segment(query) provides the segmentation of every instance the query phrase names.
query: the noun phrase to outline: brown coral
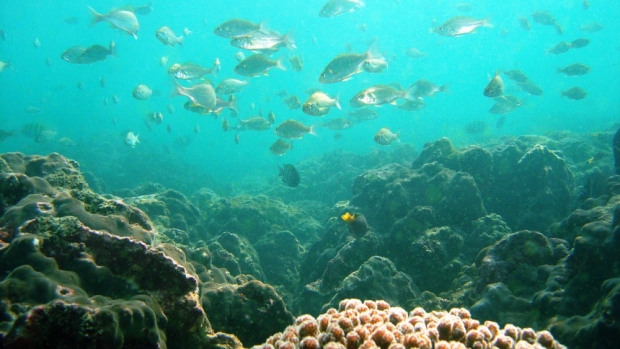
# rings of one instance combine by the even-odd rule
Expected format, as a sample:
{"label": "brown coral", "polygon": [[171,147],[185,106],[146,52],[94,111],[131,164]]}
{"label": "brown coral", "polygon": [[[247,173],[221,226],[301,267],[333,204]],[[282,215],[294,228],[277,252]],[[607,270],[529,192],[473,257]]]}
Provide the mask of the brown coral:
{"label": "brown coral", "polygon": [[454,308],[450,312],[440,311],[427,312],[421,308],[417,308],[408,313],[403,308],[391,307],[386,301],[361,301],[357,299],[346,299],[340,302],[338,310],[332,308],[315,320],[311,315],[302,315],[282,333],[275,334],[264,344],[255,346],[251,349],[286,349],[290,348],[313,349],[412,349],[416,348],[425,349],[438,348],[455,349],[465,348],[478,349],[496,348],[505,349],[542,347],[550,349],[566,349],[547,331],[537,332],[530,328],[522,329],[512,325],[506,325],[502,330],[496,322],[487,321],[482,324],[478,320],[472,319],[469,310]]}

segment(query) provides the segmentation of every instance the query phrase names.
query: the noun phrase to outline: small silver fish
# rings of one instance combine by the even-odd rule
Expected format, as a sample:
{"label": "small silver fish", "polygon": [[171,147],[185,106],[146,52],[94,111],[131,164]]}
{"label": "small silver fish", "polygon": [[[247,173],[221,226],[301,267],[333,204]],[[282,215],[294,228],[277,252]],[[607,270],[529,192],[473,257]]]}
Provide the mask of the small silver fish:
{"label": "small silver fish", "polygon": [[164,44],[165,45],[173,46],[176,44],[182,45],[183,43],[183,35],[177,37],[174,33],[169,27],[165,26],[163,26],[157,30],[155,34],[158,40]]}
{"label": "small silver fish", "polygon": [[281,123],[275,130],[276,134],[280,137],[288,139],[300,139],[306,134],[317,135],[315,131],[315,125],[310,126],[306,126],[295,120],[289,119]]}
{"label": "small silver fish", "polygon": [[378,58],[372,53],[372,49],[370,49],[363,54],[351,53],[347,53],[341,54],[333,58],[324,69],[319,78],[319,82],[324,83],[333,83],[342,81],[346,81],[352,78],[352,76],[363,71],[363,65],[368,59]]}
{"label": "small silver fish", "polygon": [[272,154],[280,156],[285,154],[287,151],[292,149],[292,142],[287,142],[280,138],[270,146],[270,151]]}
{"label": "small silver fish", "polygon": [[140,142],[138,137],[140,137],[131,131],[129,131],[126,136],[125,139],[125,144],[132,147],[133,148],[135,148],[136,144]]}
{"label": "small silver fish", "polygon": [[338,109],[342,109],[337,95],[334,99],[330,97],[322,91],[317,91],[312,94],[303,105],[302,110],[305,114],[316,116],[322,116],[328,113],[331,107],[335,105]]}
{"label": "small silver fish", "polygon": [[149,99],[152,95],[152,90],[147,86],[143,84],[140,84],[134,89],[132,93],[133,97],[139,100],[145,100]]}
{"label": "small silver fish", "polygon": [[92,23],[95,24],[104,21],[109,23],[114,27],[126,32],[131,35],[136,39],[139,28],[139,23],[137,18],[133,12],[124,10],[113,10],[106,14],[100,14],[90,7],[89,8],[93,17]]}
{"label": "small silver fish", "polygon": [[247,81],[230,78],[227,78],[220,82],[214,91],[218,94],[234,94],[242,91],[243,87],[248,85],[250,83]]}
{"label": "small silver fish", "polygon": [[382,128],[375,134],[374,138],[375,142],[381,145],[389,145],[396,141],[400,142],[399,135],[400,132],[394,133],[392,131],[387,128]]}
{"label": "small silver fish", "polygon": [[215,92],[211,84],[207,83],[200,83],[196,85],[189,87],[184,87],[175,81],[175,89],[173,92],[178,95],[183,95],[189,98],[193,103],[210,111],[214,110],[216,106],[217,101],[216,97]]}
{"label": "small silver fish", "polygon": [[362,8],[365,4],[360,0],[328,0],[324,5],[320,11],[319,14],[320,17],[334,17],[347,12],[353,12],[358,9]]}
{"label": "small silver fish", "polygon": [[462,16],[457,16],[448,20],[439,26],[433,29],[433,32],[443,36],[459,36],[474,33],[475,29],[479,27],[493,27],[486,18],[481,20],[470,17]]}
{"label": "small silver fish", "polygon": [[290,57],[289,58],[289,62],[293,71],[301,71],[303,67],[303,61],[301,57],[302,56],[294,55]]}
{"label": "small silver fish", "polygon": [[263,29],[263,23],[256,24],[247,20],[235,18],[224,22],[218,26],[214,29],[214,33],[219,36],[226,38],[232,38],[237,37],[246,36],[254,32],[259,31]]}
{"label": "small silver fish", "polygon": [[558,68],[558,73],[562,73],[568,76],[579,76],[584,75],[590,72],[591,68],[584,64],[580,63],[575,63],[570,65],[563,68]]}
{"label": "small silver fish", "polygon": [[245,59],[241,62],[234,68],[234,72],[240,75],[253,77],[254,76],[262,75],[266,75],[271,68],[277,68],[282,70],[286,70],[283,64],[284,57],[281,57],[276,60],[271,60],[267,57],[261,54],[253,54]]}

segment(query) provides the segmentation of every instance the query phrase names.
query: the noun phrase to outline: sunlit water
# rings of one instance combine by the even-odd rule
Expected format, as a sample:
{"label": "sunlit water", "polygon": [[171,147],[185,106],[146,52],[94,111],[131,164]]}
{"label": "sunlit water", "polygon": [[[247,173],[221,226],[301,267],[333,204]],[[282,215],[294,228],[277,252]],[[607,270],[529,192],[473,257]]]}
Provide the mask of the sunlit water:
{"label": "sunlit water", "polygon": [[[92,171],[116,189],[150,180],[157,182],[162,173],[180,171],[179,180],[192,176],[211,178],[204,183],[223,185],[251,176],[277,176],[277,164],[298,162],[338,149],[366,153],[374,148],[390,149],[375,143],[372,136],[383,126],[400,133],[401,141],[420,151],[424,143],[446,136],[460,147],[503,135],[540,134],[558,129],[581,133],[605,130],[617,122],[620,108],[620,39],[620,6],[612,1],[591,1],[592,6],[584,11],[581,0],[500,2],[494,1],[470,1],[473,10],[464,14],[453,7],[460,1],[367,0],[364,8],[332,18],[318,17],[323,1],[152,1],[153,13],[140,17],[138,40],[102,22],[92,26],[88,5],[103,13],[129,4],[122,1],[0,1],[0,27],[6,34],[6,41],[0,41],[0,61],[10,62],[12,68],[0,72],[0,129],[16,133],[0,145],[0,150],[44,154],[57,151],[80,162],[85,171]],[[238,96],[241,118],[273,111],[277,118],[276,125],[289,118],[310,125],[346,115],[352,95],[372,85],[398,83],[406,87],[422,77],[440,85],[449,84],[449,91],[426,99],[426,109],[408,113],[388,104],[378,109],[381,117],[340,132],[343,138],[335,140],[333,130],[318,128],[318,137],[309,135],[293,142],[293,149],[281,158],[270,153],[269,146],[278,139],[272,130],[261,132],[247,131],[239,133],[239,145],[234,142],[236,131],[222,132],[222,118],[227,118],[233,129],[237,122],[226,110],[218,119],[189,112],[182,107],[187,98],[169,96],[174,84],[166,71],[169,64],[190,61],[209,67],[219,57],[222,69],[214,83],[228,77],[244,78],[233,73],[239,49],[231,46],[229,40],[212,34],[215,26],[234,17],[259,22],[282,33],[293,31],[298,49],[293,53],[284,48],[271,57],[300,55],[305,63],[302,72],[291,71],[287,58],[287,71],[272,70],[268,76],[250,78],[250,84]],[[544,96],[527,96],[504,76],[506,92],[524,99],[526,105],[507,115],[502,129],[494,127],[499,116],[488,112],[494,101],[481,93],[496,70],[520,69],[544,90]],[[373,40],[390,65],[382,74],[359,73],[346,82],[319,85],[318,78],[324,67],[349,45],[356,52],[365,52]],[[309,88],[318,88],[331,95],[339,95],[344,111],[333,109],[323,119],[307,115],[300,110],[288,110],[277,93],[284,90],[305,100]],[[90,65],[71,64],[60,59],[61,52],[72,46],[106,45],[115,40],[118,55]],[[443,38],[429,29],[458,14],[488,20],[494,27],[477,29],[475,34]],[[166,24],[179,36],[185,27],[192,31],[182,46],[167,47],[156,39],[155,31]],[[38,144],[20,132],[24,125],[36,122],[58,133],[52,141]],[[590,39],[591,44],[556,56],[545,52],[560,41],[571,41],[581,37]],[[564,29],[564,35],[558,35],[553,27],[533,23],[530,13],[540,10],[551,12]],[[557,68],[578,62],[591,66],[591,73],[576,78],[557,74]],[[589,92],[587,98],[576,102],[560,96],[560,91],[577,85]],[[132,90],[139,84],[146,84],[160,94],[145,101],[133,99]],[[463,129],[466,124],[479,119],[490,125],[484,135],[469,135]],[[165,115],[162,125],[145,126],[145,113],[159,110]],[[140,142],[134,149],[124,144],[125,135],[130,130],[139,135]],[[606,28],[596,33],[581,32],[580,27],[592,22],[599,22]],[[428,55],[415,60],[404,54],[412,46]],[[528,32],[519,27],[518,16],[527,16],[532,27]],[[65,136],[75,141],[75,146],[62,146],[57,141]],[[41,113],[25,113],[28,106],[40,108]],[[166,68],[159,64],[162,55],[170,59]],[[111,103],[114,94],[120,98],[120,104]],[[169,103],[177,110],[172,114],[167,111]],[[78,23],[65,23],[74,16]],[[102,75],[107,86],[99,86]]]}

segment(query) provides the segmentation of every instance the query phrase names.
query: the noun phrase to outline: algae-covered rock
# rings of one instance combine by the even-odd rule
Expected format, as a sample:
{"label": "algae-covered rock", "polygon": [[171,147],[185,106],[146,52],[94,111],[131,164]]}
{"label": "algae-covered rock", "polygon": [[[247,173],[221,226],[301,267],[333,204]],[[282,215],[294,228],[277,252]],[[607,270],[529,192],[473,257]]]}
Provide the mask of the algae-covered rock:
{"label": "algae-covered rock", "polygon": [[206,287],[202,294],[202,305],[209,317],[214,330],[229,333],[234,333],[243,343],[245,347],[260,343],[273,333],[282,330],[293,322],[293,315],[287,310],[283,300],[272,287],[256,280],[239,285],[228,284],[215,287]]}

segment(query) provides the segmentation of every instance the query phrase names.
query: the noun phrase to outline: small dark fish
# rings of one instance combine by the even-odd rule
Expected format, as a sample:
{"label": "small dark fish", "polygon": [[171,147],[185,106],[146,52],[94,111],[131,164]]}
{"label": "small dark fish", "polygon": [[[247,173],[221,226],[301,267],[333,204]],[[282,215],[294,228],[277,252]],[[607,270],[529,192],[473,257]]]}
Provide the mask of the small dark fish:
{"label": "small dark fish", "polygon": [[546,11],[538,11],[531,14],[534,21],[537,23],[544,25],[554,26],[556,30],[556,31],[559,35],[563,34],[563,30],[561,26],[557,23],[556,19],[549,13]]}
{"label": "small dark fish", "polygon": [[133,8],[133,12],[136,14],[143,15],[147,15],[151,13],[153,9],[152,4],[149,2],[148,4],[136,7]]}
{"label": "small dark fish", "polygon": [[76,17],[72,16],[66,18],[62,21],[65,23],[74,25],[79,23],[80,21],[80,19]]}
{"label": "small dark fish", "polygon": [[584,10],[588,10],[590,6],[589,0],[583,0],[582,3],[582,7]]}
{"label": "small dark fish", "polygon": [[592,22],[581,26],[580,29],[580,30],[585,32],[592,33],[600,31],[604,29],[604,26],[601,24],[597,22]]}
{"label": "small dark fish", "polygon": [[530,81],[527,81],[523,82],[518,82],[517,85],[525,92],[531,95],[539,96],[544,94],[541,88],[536,84]]}
{"label": "small dark fish", "polygon": [[488,112],[495,114],[505,114],[513,111],[524,104],[519,98],[509,95],[504,95],[499,97],[495,98],[496,103],[492,107]]}
{"label": "small dark fish", "polygon": [[561,95],[573,100],[580,100],[586,98],[587,94],[587,92],[581,88],[579,87],[573,87],[566,91],[561,91]]}
{"label": "small dark fish", "polygon": [[286,164],[281,167],[278,166],[279,172],[279,176],[281,176],[283,181],[287,186],[292,187],[296,187],[299,185],[300,181],[300,177],[298,172],[293,165],[289,164]]}
{"label": "small dark fish", "polygon": [[491,79],[487,85],[484,90],[484,96],[492,98],[498,97],[502,95],[504,90],[504,84],[499,74],[499,72],[496,72],[495,76]]}
{"label": "small dark fish", "polygon": [[571,43],[571,48],[581,48],[587,46],[590,42],[590,40],[586,38],[578,38],[580,39],[573,40]]}
{"label": "small dark fish", "polygon": [[364,215],[359,213],[351,214],[347,212],[340,217],[347,223],[349,232],[354,238],[359,238],[365,235],[369,231],[369,227]]}
{"label": "small dark fish", "polygon": [[526,17],[521,16],[518,18],[520,27],[524,30],[529,31],[531,28],[529,21]]}
{"label": "small dark fish", "polygon": [[7,138],[13,136],[15,132],[11,131],[0,130],[0,143],[1,143],[5,142]]}
{"label": "small dark fish", "polygon": [[554,54],[561,54],[566,52],[572,47],[571,43],[567,42],[559,42],[559,43],[552,47],[551,49],[547,50],[547,53]]}
{"label": "small dark fish", "polygon": [[477,121],[472,121],[468,123],[464,126],[464,129],[465,133],[470,134],[481,134],[485,132],[488,128],[488,127],[487,123],[481,120],[475,120]]}
{"label": "small dark fish", "polygon": [[514,81],[518,82],[526,82],[528,81],[528,77],[522,71],[518,70],[510,70],[508,71],[503,71],[504,74],[509,78]]}
{"label": "small dark fish", "polygon": [[584,75],[590,72],[591,68],[581,63],[575,63],[563,68],[558,68],[558,72],[564,74],[568,76],[579,76]]}
{"label": "small dark fish", "polygon": [[504,124],[506,119],[506,115],[500,115],[500,116],[497,121],[496,126],[497,129],[501,129],[502,128]]}

